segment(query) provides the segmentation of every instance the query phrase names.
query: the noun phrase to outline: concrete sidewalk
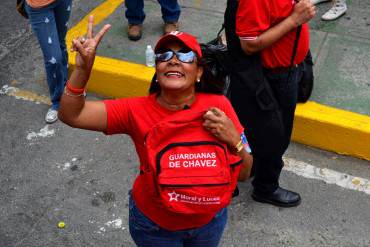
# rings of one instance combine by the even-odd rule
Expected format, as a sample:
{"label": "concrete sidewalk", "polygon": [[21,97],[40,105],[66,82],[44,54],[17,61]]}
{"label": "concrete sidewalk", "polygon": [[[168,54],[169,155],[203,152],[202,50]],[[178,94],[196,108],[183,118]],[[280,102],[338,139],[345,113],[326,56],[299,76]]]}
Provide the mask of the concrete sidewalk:
{"label": "concrete sidewalk", "polygon": [[[330,3],[318,5],[318,14],[311,22],[311,48],[313,53],[315,65],[315,88],[310,102],[298,105],[293,136],[293,140],[309,145],[336,152],[370,160],[370,39],[370,20],[367,16],[370,11],[370,7],[364,1],[356,0],[348,0],[348,13],[337,21],[325,22],[320,20],[321,15],[330,8]],[[89,91],[110,97],[128,97],[146,94],[154,69],[144,66],[146,44],[154,45],[162,33],[163,22],[161,18],[160,5],[155,1],[145,1],[146,21],[145,19],[143,38],[136,42],[128,41],[126,31],[128,22],[124,17],[124,5],[123,0],[107,0],[93,11],[97,25],[96,30],[108,23],[112,24],[112,28],[106,35],[99,48],[93,72],[89,82]],[[200,42],[207,42],[215,37],[223,22],[223,15],[226,5],[226,0],[191,1],[180,1],[182,12],[180,20],[180,30],[194,34]],[[85,34],[87,20],[87,16],[68,32],[68,45],[71,38]],[[74,54],[70,53],[70,61],[73,68]]]}

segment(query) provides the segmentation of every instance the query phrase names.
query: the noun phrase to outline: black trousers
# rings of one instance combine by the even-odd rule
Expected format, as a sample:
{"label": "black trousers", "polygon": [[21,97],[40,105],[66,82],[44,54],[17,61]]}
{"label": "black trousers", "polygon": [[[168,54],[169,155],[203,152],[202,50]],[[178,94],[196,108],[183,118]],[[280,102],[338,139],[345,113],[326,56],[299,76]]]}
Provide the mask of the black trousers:
{"label": "black trousers", "polygon": [[230,100],[239,118],[245,129],[245,133],[250,144],[254,158],[252,174],[254,174],[253,185],[255,190],[264,193],[270,193],[277,189],[279,185],[279,178],[283,165],[282,157],[288,146],[289,146],[293,123],[295,107],[297,100],[297,81],[302,75],[302,70],[299,66],[292,71],[290,76],[291,80],[287,81],[288,73],[270,73],[262,68],[260,54],[256,54],[247,56],[241,48],[239,38],[235,32],[236,13],[238,5],[238,0],[228,0],[224,23],[232,72],[230,78],[230,86],[229,90]]}
{"label": "black trousers", "polygon": [[284,164],[282,158],[283,155],[290,143],[293,126],[294,116],[297,101],[298,87],[298,83],[302,76],[302,67],[300,66],[291,71],[290,77],[288,72],[272,73],[265,72],[265,77],[271,87],[279,108],[282,118],[284,129],[283,137],[279,140],[273,140],[279,142],[282,147],[280,154],[268,156],[269,155],[257,155],[254,158],[254,164],[255,168],[254,173],[254,178],[252,182],[255,190],[264,193],[269,193],[275,191],[279,185],[279,177]]}

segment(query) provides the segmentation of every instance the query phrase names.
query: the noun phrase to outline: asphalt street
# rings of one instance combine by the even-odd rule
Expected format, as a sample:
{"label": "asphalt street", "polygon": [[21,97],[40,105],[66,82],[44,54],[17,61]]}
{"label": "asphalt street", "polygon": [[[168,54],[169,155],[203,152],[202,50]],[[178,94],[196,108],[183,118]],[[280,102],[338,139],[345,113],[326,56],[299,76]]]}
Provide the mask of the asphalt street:
{"label": "asphalt street", "polygon": [[[0,4],[0,14],[2,18],[0,25],[0,204],[0,247],[73,246],[100,246],[125,247],[134,246],[129,234],[128,225],[128,198],[127,194],[138,171],[138,160],[131,140],[126,136],[106,136],[100,133],[73,129],[60,122],[50,125],[44,124],[44,115],[49,105],[33,101],[28,97],[12,96],[10,87],[40,96],[48,96],[41,51],[28,23],[15,10],[15,3],[11,0],[3,0]],[[365,192],[369,191],[370,169],[370,162],[336,154],[293,143],[290,147],[285,158],[293,169],[283,171],[281,177],[281,185],[300,193],[303,199],[302,204],[296,208],[284,209],[254,202],[250,197],[252,187],[249,182],[240,184],[241,195],[234,199],[229,209],[229,221],[222,240],[221,247],[237,246],[334,246],[345,247],[370,246],[370,194]],[[74,24],[102,1],[75,0],[70,25]],[[358,191],[359,186],[352,188],[347,184],[330,184],[330,174],[339,173],[338,181],[352,175],[355,179],[351,180],[355,185],[366,181],[364,191]],[[310,175],[295,172],[300,163],[317,168],[318,174]],[[57,226],[62,220],[65,224],[64,229]],[[99,96],[89,95],[90,100]]]}

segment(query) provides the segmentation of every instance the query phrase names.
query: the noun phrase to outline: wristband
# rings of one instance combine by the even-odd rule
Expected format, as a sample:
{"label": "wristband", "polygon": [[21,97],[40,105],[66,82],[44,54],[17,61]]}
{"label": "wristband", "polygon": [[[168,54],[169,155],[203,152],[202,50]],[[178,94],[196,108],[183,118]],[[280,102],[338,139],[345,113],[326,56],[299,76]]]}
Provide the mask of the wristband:
{"label": "wristband", "polygon": [[244,148],[244,146],[242,140],[240,140],[234,147],[235,152],[238,153]]}
{"label": "wristband", "polygon": [[78,88],[72,86],[72,84],[71,86],[69,81],[68,79],[66,83],[66,87],[71,93],[78,94],[83,94],[85,92],[85,88]]}
{"label": "wristband", "polygon": [[81,97],[86,97],[86,91],[83,91],[83,92],[79,94],[71,93],[67,92],[70,90],[67,90],[67,87],[65,87],[64,92],[65,95],[76,98]]}

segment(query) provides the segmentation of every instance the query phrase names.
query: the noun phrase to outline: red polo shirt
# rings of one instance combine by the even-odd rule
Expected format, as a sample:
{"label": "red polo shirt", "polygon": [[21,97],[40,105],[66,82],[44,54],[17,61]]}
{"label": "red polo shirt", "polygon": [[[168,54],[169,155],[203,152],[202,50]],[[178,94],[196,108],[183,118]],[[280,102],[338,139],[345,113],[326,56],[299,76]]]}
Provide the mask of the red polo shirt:
{"label": "red polo shirt", "polygon": [[[239,0],[239,4],[236,19],[236,32],[241,40],[253,40],[270,28],[282,21],[292,13],[295,2],[293,0]],[[296,28],[286,34],[279,40],[270,46],[261,51],[262,61],[264,67],[269,68],[289,67],[296,35]],[[296,55],[295,57],[294,64],[299,64],[304,60],[309,48],[309,27],[307,23],[303,24]]]}

